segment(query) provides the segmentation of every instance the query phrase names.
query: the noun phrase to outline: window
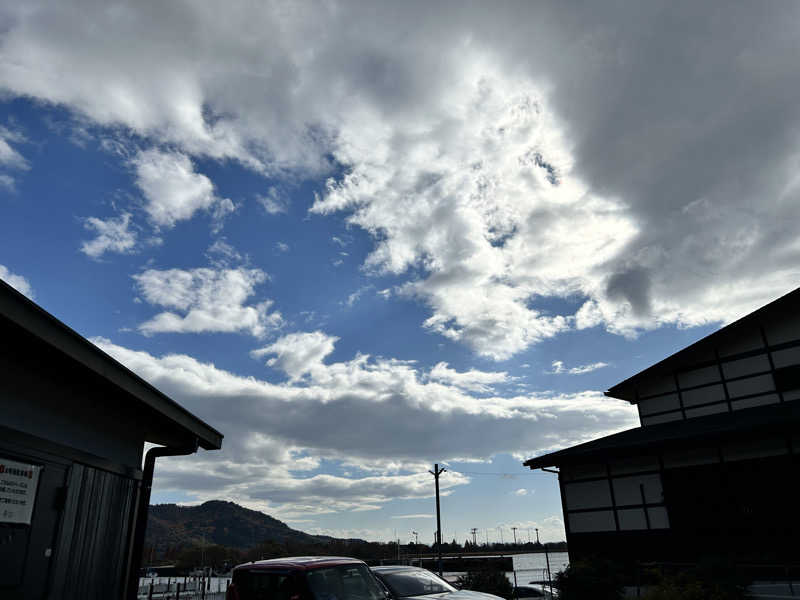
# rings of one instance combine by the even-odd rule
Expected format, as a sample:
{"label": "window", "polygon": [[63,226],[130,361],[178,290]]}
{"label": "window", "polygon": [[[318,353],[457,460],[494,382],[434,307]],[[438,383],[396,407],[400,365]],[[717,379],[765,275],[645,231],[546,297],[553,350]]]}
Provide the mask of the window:
{"label": "window", "polygon": [[237,572],[234,580],[241,597],[250,600],[289,600],[298,593],[296,584],[289,574],[282,572],[260,571],[255,570]]}
{"label": "window", "polygon": [[316,569],[308,573],[307,581],[315,600],[385,600],[385,596],[366,566],[362,565],[343,565],[335,567]]}
{"label": "window", "polygon": [[400,597],[416,596],[456,591],[457,590],[432,573],[424,570],[407,570],[389,573],[382,573],[380,576],[395,596]]}

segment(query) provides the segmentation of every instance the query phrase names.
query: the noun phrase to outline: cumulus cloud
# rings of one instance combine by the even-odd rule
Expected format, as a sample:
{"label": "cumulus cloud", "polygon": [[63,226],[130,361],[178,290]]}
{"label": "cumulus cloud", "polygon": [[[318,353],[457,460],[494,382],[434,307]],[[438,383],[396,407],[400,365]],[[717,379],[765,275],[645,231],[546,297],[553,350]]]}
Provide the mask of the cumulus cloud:
{"label": "cumulus cloud", "polygon": [[[516,453],[527,458],[545,450],[584,441],[637,423],[635,413],[628,404],[606,398],[599,393],[473,396],[460,387],[430,380],[429,374],[407,362],[359,355],[346,362],[322,363],[333,341],[330,337],[318,332],[283,337],[258,355],[275,355],[276,365],[296,377],[280,384],[232,373],[182,354],[155,355],[117,345],[105,339],[92,340],[102,349],[226,434],[224,451],[168,461],[159,470],[158,489],[181,489],[201,499],[223,496],[277,514],[295,516],[307,513],[376,508],[392,498],[430,497],[430,462],[453,460],[483,460],[499,453]],[[314,473],[324,459],[356,472],[350,476]],[[452,470],[441,480],[445,493],[470,481],[466,475]]]}
{"label": "cumulus cloud", "polygon": [[492,391],[492,384],[505,383],[515,379],[504,372],[488,372],[471,369],[465,372],[459,372],[449,367],[448,363],[444,362],[439,362],[430,371],[429,376],[431,380],[437,381],[466,390],[475,392],[488,393]]}
{"label": "cumulus cloud", "polygon": [[517,496],[527,496],[529,492],[528,491],[528,490],[524,488],[521,488],[512,493]]}
{"label": "cumulus cloud", "polygon": [[217,197],[214,192],[214,187],[209,177],[194,171],[194,167],[189,157],[179,152],[166,152],[154,149],[139,152],[132,162],[136,172],[136,184],[142,192],[146,202],[144,208],[153,224],[160,227],[171,228],[179,221],[189,219],[199,210],[210,210],[212,214],[214,231],[218,231],[225,216],[233,212],[235,208],[231,200]]}
{"label": "cumulus cloud", "polygon": [[28,280],[23,276],[13,273],[4,265],[0,264],[0,278],[13,288],[31,299],[34,299],[34,292],[32,287]]}
{"label": "cumulus cloud", "polygon": [[[323,214],[347,210],[349,221],[373,233],[381,240],[366,261],[366,267],[380,273],[401,274],[418,267],[427,274],[400,287],[401,292],[427,302],[434,312],[423,325],[447,337],[467,344],[479,353],[500,360],[571,327],[572,315],[550,315],[534,308],[535,296],[572,294],[590,286],[586,274],[613,256],[636,231],[618,202],[589,195],[585,186],[571,175],[572,163],[557,122],[534,84],[492,76],[477,77],[470,71],[453,81],[451,90],[426,115],[415,115],[416,121],[390,129],[376,122],[356,139],[340,140],[339,161],[356,166],[340,180],[329,180],[326,193],[318,198],[311,211]],[[438,131],[446,127],[449,135],[416,140],[410,131]]]}
{"label": "cumulus cloud", "polygon": [[252,351],[251,356],[258,358],[269,355],[275,355],[267,361],[267,365],[284,371],[294,380],[298,379],[307,373],[324,368],[323,361],[333,350],[338,337],[327,335],[320,331],[306,333],[293,333],[283,336],[271,344],[263,348]]}
{"label": "cumulus cloud", "polygon": [[[186,204],[152,207],[152,218],[167,225],[210,202],[209,186],[185,164],[189,156],[231,159],[268,176],[290,173],[301,178],[336,174],[313,208],[318,214],[341,214],[373,236],[376,244],[364,268],[408,277],[396,290],[425,303],[430,313],[423,326],[499,361],[570,328],[602,327],[626,336],[670,323],[683,327],[731,320],[795,287],[800,277],[800,251],[793,226],[800,216],[797,128],[800,124],[795,60],[800,7],[788,2],[768,11],[747,3],[721,13],[714,3],[653,2],[634,11],[625,3],[566,5],[557,1],[497,6],[476,2],[374,5],[310,3],[281,8],[237,2],[216,6],[97,5],[89,18],[68,4],[28,3],[5,7],[0,84],[4,93],[61,104],[87,120],[151,139],[164,149],[194,192]],[[554,311],[547,299],[580,299],[579,311]]]}
{"label": "cumulus cloud", "polygon": [[244,332],[259,337],[280,327],[284,323],[281,314],[276,311],[270,312],[273,302],[268,300],[253,304],[246,304],[248,298],[254,295],[256,286],[268,280],[267,274],[259,269],[231,268],[216,269],[208,268],[197,268],[189,270],[175,269],[164,270],[148,269],[133,277],[137,288],[148,303],[175,310],[162,312],[140,325],[139,330],[146,335],[168,332],[189,333],[212,332]]}
{"label": "cumulus cloud", "polygon": [[603,362],[599,362],[567,368],[562,360],[556,360],[552,362],[552,369],[547,373],[554,374],[572,374],[572,375],[588,373],[608,366],[608,363]]}
{"label": "cumulus cloud", "polygon": [[134,251],[137,241],[137,233],[130,229],[130,213],[123,213],[116,219],[112,217],[104,220],[96,217],[90,217],[84,220],[84,226],[87,230],[92,231],[97,235],[94,239],[82,242],[81,252],[92,258],[100,258],[105,252],[113,252],[125,254]]}

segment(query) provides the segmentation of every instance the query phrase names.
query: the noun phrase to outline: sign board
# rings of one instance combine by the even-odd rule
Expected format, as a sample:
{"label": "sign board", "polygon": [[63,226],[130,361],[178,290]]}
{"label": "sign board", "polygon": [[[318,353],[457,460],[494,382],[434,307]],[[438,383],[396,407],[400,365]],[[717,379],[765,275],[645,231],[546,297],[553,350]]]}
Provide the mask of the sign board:
{"label": "sign board", "polygon": [[41,466],[17,462],[0,457],[0,523],[30,524],[37,490]]}

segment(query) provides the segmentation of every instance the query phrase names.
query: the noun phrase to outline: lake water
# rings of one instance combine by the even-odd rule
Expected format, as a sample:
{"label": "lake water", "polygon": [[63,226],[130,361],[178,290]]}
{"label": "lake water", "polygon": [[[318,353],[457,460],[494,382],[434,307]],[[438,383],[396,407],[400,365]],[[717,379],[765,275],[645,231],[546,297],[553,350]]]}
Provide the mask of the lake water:
{"label": "lake water", "polygon": [[[543,553],[520,554],[512,556],[514,571],[505,573],[511,583],[515,583],[520,586],[528,585],[534,582],[541,582],[547,580],[547,558],[549,558],[551,577],[563,570],[569,565],[568,552],[551,552],[547,556]],[[463,573],[453,572],[444,572],[444,578],[452,582]]]}
{"label": "lake water", "polygon": [[[513,555],[513,562],[514,572],[506,574],[513,583],[515,573],[517,585],[526,585],[533,581],[541,581],[546,579],[547,562],[545,553],[532,553],[530,554]],[[552,552],[548,554],[550,566],[550,571],[552,576],[568,567],[569,561],[567,552]]]}

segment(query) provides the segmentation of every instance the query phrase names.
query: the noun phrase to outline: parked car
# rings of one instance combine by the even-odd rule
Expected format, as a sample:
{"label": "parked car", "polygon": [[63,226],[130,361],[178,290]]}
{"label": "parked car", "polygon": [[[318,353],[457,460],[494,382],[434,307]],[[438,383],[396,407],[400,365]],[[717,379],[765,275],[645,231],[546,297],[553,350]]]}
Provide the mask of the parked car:
{"label": "parked car", "polygon": [[232,572],[232,581],[225,600],[388,600],[386,592],[365,563],[357,559],[342,557],[292,557],[252,562],[236,566]]}
{"label": "parked car", "polygon": [[424,596],[439,595],[440,600],[504,600],[500,597],[487,593],[458,589],[428,570],[419,567],[403,566],[378,566],[370,569],[386,587],[393,598],[397,600],[402,598],[432,600]]}
{"label": "parked car", "polygon": [[514,597],[522,600],[530,598],[540,598],[549,600],[555,597],[555,592],[552,594],[546,589],[544,585],[531,583],[531,585],[514,587]]}

